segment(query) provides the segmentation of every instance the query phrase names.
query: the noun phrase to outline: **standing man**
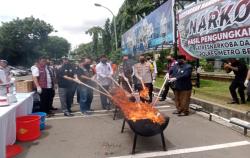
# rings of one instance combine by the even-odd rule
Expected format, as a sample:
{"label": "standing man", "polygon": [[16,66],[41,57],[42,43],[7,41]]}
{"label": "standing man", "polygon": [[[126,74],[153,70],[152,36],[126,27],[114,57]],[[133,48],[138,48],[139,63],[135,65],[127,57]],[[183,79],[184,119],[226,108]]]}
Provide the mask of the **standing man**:
{"label": "standing man", "polygon": [[[172,55],[168,55],[166,58],[168,63],[167,62],[166,71],[165,79],[167,78],[171,78],[172,76],[173,68],[177,63],[177,62]],[[164,87],[164,90],[162,94],[161,99],[158,101],[165,101],[166,98],[170,87],[170,83],[168,82],[167,81]],[[173,88],[172,90],[174,91]]]}
{"label": "standing man", "polygon": [[124,55],[122,59],[123,62],[119,65],[118,72],[119,70],[119,80],[122,86],[127,92],[132,93],[132,92],[127,82],[127,80],[132,87],[132,79],[133,71],[133,67],[135,63],[131,60],[131,58],[130,60],[128,55]]}
{"label": "standing man", "polygon": [[189,115],[189,106],[192,89],[191,77],[192,73],[192,66],[186,63],[186,58],[184,55],[180,55],[177,60],[178,64],[175,65],[172,71],[174,71],[169,73],[172,73],[171,77],[169,80],[169,82],[175,82],[175,93],[174,91],[175,97],[175,103],[177,110],[172,114],[178,114],[178,116],[185,116]]}
{"label": "standing man", "polygon": [[[90,67],[92,62],[91,59],[87,58],[82,58],[79,64],[79,68],[76,73],[78,74],[74,76],[76,77],[75,78],[88,85],[92,86],[94,85],[93,81],[90,80],[94,75],[93,69]],[[80,109],[83,115],[87,115],[91,113],[88,112],[92,111],[94,111],[90,109],[93,98],[93,91],[92,89],[87,87],[83,85],[79,85],[78,88],[78,90],[80,94],[79,102],[80,104]]]}
{"label": "standing man", "polygon": [[247,68],[246,64],[243,63],[238,60],[234,59],[228,59],[229,63],[224,65],[224,68],[234,72],[235,76],[235,77],[230,86],[229,89],[233,100],[227,104],[240,104],[239,99],[237,96],[236,89],[238,89],[238,93],[239,93],[241,99],[241,103],[244,104],[246,103],[244,90],[245,90],[244,82],[247,76],[248,69]]}
{"label": "standing man", "polygon": [[158,73],[157,66],[156,62],[153,57],[147,56],[147,63],[148,61],[151,67],[152,72],[150,73],[152,73],[152,77],[153,79],[152,83],[154,83],[156,79]]}
{"label": "standing man", "polygon": [[140,92],[143,88],[142,82],[144,83],[145,87],[147,87],[149,91],[148,93],[149,97],[149,100],[145,100],[145,99],[141,97],[141,101],[146,102],[146,101],[150,103],[152,102],[153,94],[153,87],[152,80],[153,82],[152,73],[153,69],[152,68],[150,65],[150,63],[146,62],[144,55],[140,55],[139,60],[140,62],[136,64],[135,64],[134,68],[134,72],[136,77],[137,78],[141,81],[137,81],[137,87]]}
{"label": "standing man", "polygon": [[247,89],[247,101],[250,102],[250,68],[248,71],[248,74],[244,83],[244,84]]}
{"label": "standing man", "polygon": [[11,78],[10,67],[9,68],[7,60],[0,60],[0,69],[2,69],[4,71],[5,75],[5,81],[6,83],[10,82]]}
{"label": "standing man", "polygon": [[58,91],[62,109],[63,113],[64,111],[64,116],[73,116],[71,109],[71,104],[72,106],[75,90],[75,83],[72,81],[67,79],[68,77],[70,78],[74,78],[75,72],[75,68],[69,62],[69,60],[66,56],[62,57],[62,65],[59,69],[57,73],[58,85]]}
{"label": "standing man", "polygon": [[54,94],[54,88],[53,90],[54,84],[54,77],[53,77],[51,69],[47,66],[47,58],[45,57],[41,57],[38,62],[36,66],[37,67],[32,67],[32,73],[33,81],[36,87],[36,89],[40,96],[40,111],[47,113],[48,117],[49,117],[54,114],[50,111],[50,107],[52,107]]}
{"label": "standing man", "polygon": [[[108,61],[106,56],[104,55],[103,54],[100,58],[100,63],[97,64],[96,69],[97,79],[98,81],[102,86],[104,88],[108,91],[112,83],[112,80],[109,78],[112,77],[113,73],[111,65],[108,63],[106,62]],[[100,94],[100,96],[102,107],[103,109],[110,110],[110,104],[106,95]],[[100,86],[100,90],[103,91],[105,91],[101,88]]]}
{"label": "standing man", "polygon": [[57,89],[56,74],[56,68],[54,62],[52,60],[48,59],[47,62],[47,66],[49,70],[50,68],[50,71],[53,77],[53,84],[54,82],[53,86],[54,84],[53,89],[53,96],[52,103],[50,109],[51,110],[59,110],[57,108],[53,107],[53,100],[55,96],[55,90]]}
{"label": "standing man", "polygon": [[[5,84],[6,82],[6,78],[5,71],[4,73],[1,63],[0,65],[0,84]],[[0,61],[1,61],[1,60],[0,59]]]}

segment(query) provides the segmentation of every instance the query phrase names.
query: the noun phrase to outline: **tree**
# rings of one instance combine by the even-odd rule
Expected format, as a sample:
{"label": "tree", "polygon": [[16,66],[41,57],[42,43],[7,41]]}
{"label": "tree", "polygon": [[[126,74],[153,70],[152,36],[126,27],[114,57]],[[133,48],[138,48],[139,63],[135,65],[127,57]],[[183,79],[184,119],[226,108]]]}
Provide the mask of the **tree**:
{"label": "tree", "polygon": [[39,19],[35,19],[33,16],[22,19],[17,18],[12,21],[4,23],[3,22],[0,28],[0,57],[6,59],[12,64],[16,65],[17,64],[21,64],[25,65],[30,64],[33,62],[34,58],[38,57],[42,52],[41,50],[42,46],[46,43],[48,38],[48,34],[52,32],[53,31],[53,27],[49,24],[44,21]]}
{"label": "tree", "polygon": [[44,46],[43,50],[46,54],[48,56],[51,58],[55,58],[56,59],[68,54],[70,50],[71,45],[70,44],[67,40],[61,37],[55,36],[50,36],[49,35],[48,40]]}
{"label": "tree", "polygon": [[103,43],[104,52],[107,53],[111,53],[112,49],[111,42],[111,33],[110,26],[111,28],[110,23],[110,19],[107,19],[105,23],[102,37]]}
{"label": "tree", "polygon": [[93,47],[92,52],[95,53],[96,57],[97,56],[103,52],[99,52],[98,49],[99,48],[100,51],[100,48],[98,46],[99,42],[100,42],[99,37],[101,37],[103,32],[103,29],[101,27],[95,26],[91,28],[86,31],[85,33],[90,35],[91,36],[92,36]]}

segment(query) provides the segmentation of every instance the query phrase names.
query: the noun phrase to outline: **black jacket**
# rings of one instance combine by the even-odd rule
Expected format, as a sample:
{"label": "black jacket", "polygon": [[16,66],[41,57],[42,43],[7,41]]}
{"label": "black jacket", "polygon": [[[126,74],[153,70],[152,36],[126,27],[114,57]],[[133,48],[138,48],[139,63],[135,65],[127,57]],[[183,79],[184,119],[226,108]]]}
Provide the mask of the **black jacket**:
{"label": "black jacket", "polygon": [[172,75],[173,78],[174,76],[177,80],[175,82],[175,90],[180,91],[187,90],[191,90],[192,88],[191,75],[192,77],[192,66],[188,64],[184,64],[182,65],[176,64],[173,69],[172,72],[173,70]]}

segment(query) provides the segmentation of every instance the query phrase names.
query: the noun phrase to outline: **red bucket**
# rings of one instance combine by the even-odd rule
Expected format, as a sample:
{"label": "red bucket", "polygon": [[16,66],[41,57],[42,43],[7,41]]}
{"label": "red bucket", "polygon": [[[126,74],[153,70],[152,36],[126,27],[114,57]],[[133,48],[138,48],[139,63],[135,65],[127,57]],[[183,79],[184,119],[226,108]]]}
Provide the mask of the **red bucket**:
{"label": "red bucket", "polygon": [[16,156],[21,153],[22,153],[23,150],[22,147],[16,144],[14,145],[8,145],[6,148],[6,158],[12,158]]}
{"label": "red bucket", "polygon": [[40,137],[41,133],[40,132],[40,116],[34,115],[28,115],[30,116],[25,116],[17,117],[16,120],[16,128],[17,140],[20,141],[31,141],[35,140]]}

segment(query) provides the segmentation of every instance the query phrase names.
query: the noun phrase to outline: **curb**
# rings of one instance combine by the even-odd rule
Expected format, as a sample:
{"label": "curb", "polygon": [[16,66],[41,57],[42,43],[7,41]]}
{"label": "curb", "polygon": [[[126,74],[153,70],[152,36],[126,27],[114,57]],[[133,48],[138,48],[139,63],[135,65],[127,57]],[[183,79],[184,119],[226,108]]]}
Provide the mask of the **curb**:
{"label": "curb", "polygon": [[[208,112],[213,113],[224,118],[229,119],[233,117],[235,117],[243,120],[250,121],[250,113],[248,114],[245,112],[240,110],[228,108],[216,103],[208,101],[194,97],[191,97],[191,99],[190,103],[193,104],[197,104],[203,107],[204,110]],[[173,93],[169,91],[169,94],[167,94],[171,97],[174,97]],[[153,89],[157,92],[159,92],[159,88],[157,87]],[[235,106],[237,106],[236,104]]]}

